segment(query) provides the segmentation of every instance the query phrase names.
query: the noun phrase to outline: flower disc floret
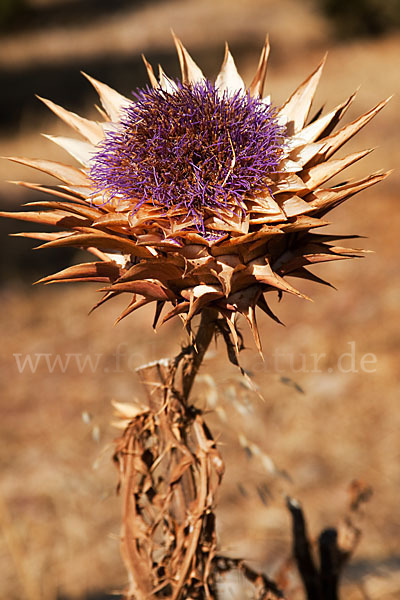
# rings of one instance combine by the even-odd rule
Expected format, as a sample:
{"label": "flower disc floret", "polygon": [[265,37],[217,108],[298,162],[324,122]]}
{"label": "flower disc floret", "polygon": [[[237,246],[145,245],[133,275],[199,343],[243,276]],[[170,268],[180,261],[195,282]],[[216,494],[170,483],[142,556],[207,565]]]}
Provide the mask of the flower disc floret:
{"label": "flower disc floret", "polygon": [[101,194],[104,200],[121,199],[130,202],[135,213],[145,202],[162,207],[168,211],[172,209],[184,209],[188,219],[200,230],[204,230],[204,220],[206,216],[219,213],[222,208],[235,212],[245,212],[244,198],[250,194],[256,194],[267,188],[269,175],[277,170],[282,154],[284,141],[283,128],[278,124],[275,109],[261,100],[241,91],[233,94],[219,91],[210,81],[191,85],[178,84],[173,92],[148,88],[138,91],[136,100],[127,106],[117,127],[108,133],[92,160],[90,174],[97,195]]}

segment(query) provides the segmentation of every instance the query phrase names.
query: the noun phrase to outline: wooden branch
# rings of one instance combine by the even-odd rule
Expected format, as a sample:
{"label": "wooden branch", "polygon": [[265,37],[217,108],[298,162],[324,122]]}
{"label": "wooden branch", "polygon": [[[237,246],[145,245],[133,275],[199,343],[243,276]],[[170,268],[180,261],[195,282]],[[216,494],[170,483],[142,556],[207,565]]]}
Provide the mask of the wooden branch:
{"label": "wooden branch", "polygon": [[304,514],[299,501],[287,497],[287,506],[292,516],[293,538],[293,552],[297,567],[307,595],[307,600],[339,600],[339,591],[340,577],[343,569],[356,549],[362,532],[353,522],[359,518],[362,504],[368,501],[372,493],[371,488],[355,480],[350,487],[350,498],[348,512],[342,520],[337,528],[328,528],[323,530],[318,537],[319,567],[316,566],[312,553],[312,545],[308,536]]}
{"label": "wooden branch", "polygon": [[339,553],[337,544],[338,534],[336,529],[329,528],[322,531],[318,539],[320,560],[320,571],[319,575],[320,583],[320,598],[326,600],[339,600],[338,592],[340,569]]}
{"label": "wooden branch", "polygon": [[293,552],[298,568],[301,577],[306,591],[308,600],[321,600],[319,574],[312,555],[311,545],[308,536],[305,519],[300,503],[296,500],[291,498],[287,498],[287,505],[292,517],[293,539]]}

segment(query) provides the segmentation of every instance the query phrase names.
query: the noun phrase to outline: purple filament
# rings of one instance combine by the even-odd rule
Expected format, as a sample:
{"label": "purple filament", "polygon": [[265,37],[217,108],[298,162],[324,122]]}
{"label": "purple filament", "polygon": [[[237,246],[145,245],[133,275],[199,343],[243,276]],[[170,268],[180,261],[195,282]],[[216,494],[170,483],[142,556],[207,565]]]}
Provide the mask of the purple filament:
{"label": "purple filament", "polygon": [[146,202],[168,209],[185,207],[188,219],[193,219],[197,230],[205,232],[204,219],[226,208],[243,212],[243,198],[248,194],[256,194],[266,189],[269,175],[276,171],[282,156],[284,141],[284,128],[278,124],[275,109],[260,100],[240,91],[230,95],[226,91],[222,93],[210,81],[191,85],[178,84],[176,93],[150,88],[139,90],[135,95],[137,100],[124,109],[121,120],[116,129],[107,133],[91,162],[90,174],[96,194],[102,194],[104,200],[118,198],[130,202],[134,213]]}

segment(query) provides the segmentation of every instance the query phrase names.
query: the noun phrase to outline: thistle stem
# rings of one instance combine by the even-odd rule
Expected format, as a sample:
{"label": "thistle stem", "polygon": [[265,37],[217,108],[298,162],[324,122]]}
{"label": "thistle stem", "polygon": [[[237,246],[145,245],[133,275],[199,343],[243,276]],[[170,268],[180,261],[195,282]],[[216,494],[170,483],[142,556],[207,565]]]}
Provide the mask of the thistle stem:
{"label": "thistle stem", "polygon": [[146,393],[146,409],[130,422],[118,444],[115,455],[120,471],[123,501],[122,553],[129,575],[130,584],[126,596],[127,600],[146,600],[150,597],[188,598],[210,600],[216,598],[215,574],[212,565],[216,550],[215,521],[214,512],[215,496],[223,475],[224,465],[211,434],[202,417],[201,411],[189,404],[188,400],[194,381],[217,327],[217,313],[212,309],[203,310],[200,324],[193,341],[173,359],[163,359],[140,367],[137,371]]}

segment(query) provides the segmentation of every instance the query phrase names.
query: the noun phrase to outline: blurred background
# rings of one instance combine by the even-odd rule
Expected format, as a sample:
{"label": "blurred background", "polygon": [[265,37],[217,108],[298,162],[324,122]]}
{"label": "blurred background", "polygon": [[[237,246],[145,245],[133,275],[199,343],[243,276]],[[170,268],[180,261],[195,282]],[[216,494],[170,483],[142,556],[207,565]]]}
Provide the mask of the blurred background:
{"label": "blurred background", "polygon": [[[399,341],[399,175],[396,171],[384,183],[359,195],[332,213],[330,231],[367,236],[359,244],[375,252],[361,261],[344,261],[314,270],[334,284],[339,291],[304,283],[300,289],[313,298],[313,304],[287,297],[276,309],[286,328],[259,317],[266,362],[260,360],[249,337],[242,358],[264,398],[264,402],[243,385],[237,372],[228,362],[221,344],[210,350],[192,399],[209,411],[209,420],[228,466],[218,509],[220,550],[244,558],[273,577],[290,556],[290,522],[283,498],[290,493],[303,503],[312,536],[317,536],[321,528],[336,524],[346,511],[349,484],[356,479],[372,486],[374,493],[364,512],[361,543],[346,572],[343,597],[352,600],[388,600],[400,597],[400,516],[398,498],[400,480]],[[2,253],[0,299],[1,360],[0,454],[2,481],[0,500],[0,596],[12,600],[110,599],[126,582],[118,548],[120,504],[115,492],[118,475],[111,460],[117,430],[113,428],[111,400],[129,401],[141,394],[133,369],[146,361],[176,354],[184,337],[179,323],[171,323],[152,333],[146,308],[115,327],[112,323],[123,306],[116,301],[86,316],[96,299],[96,285],[32,287],[33,281],[78,260],[77,251],[31,250],[33,241],[10,238],[7,234],[28,229],[24,224],[3,219],[0,223]],[[400,0],[97,0],[0,0],[0,155],[65,159],[64,154],[39,133],[65,134],[68,130],[34,97],[37,93],[87,117],[95,117],[96,96],[79,71],[84,71],[126,94],[147,82],[141,52],[155,65],[160,62],[170,76],[178,77],[178,64],[170,32],[172,27],[209,78],[217,75],[227,39],[245,81],[250,82],[267,31],[272,45],[266,90],[278,106],[316,66],[327,49],[329,56],[313,110],[323,105],[329,111],[362,86],[345,119],[349,122],[394,92],[392,102],[341,153],[378,147],[345,177],[360,177],[376,171],[396,168],[399,164],[400,88]],[[8,184],[7,180],[51,182],[28,169],[1,160],[0,169],[1,210],[13,210],[41,196]],[[238,437],[256,444],[259,453],[244,452]],[[298,581],[293,577],[291,599],[303,598]]]}

